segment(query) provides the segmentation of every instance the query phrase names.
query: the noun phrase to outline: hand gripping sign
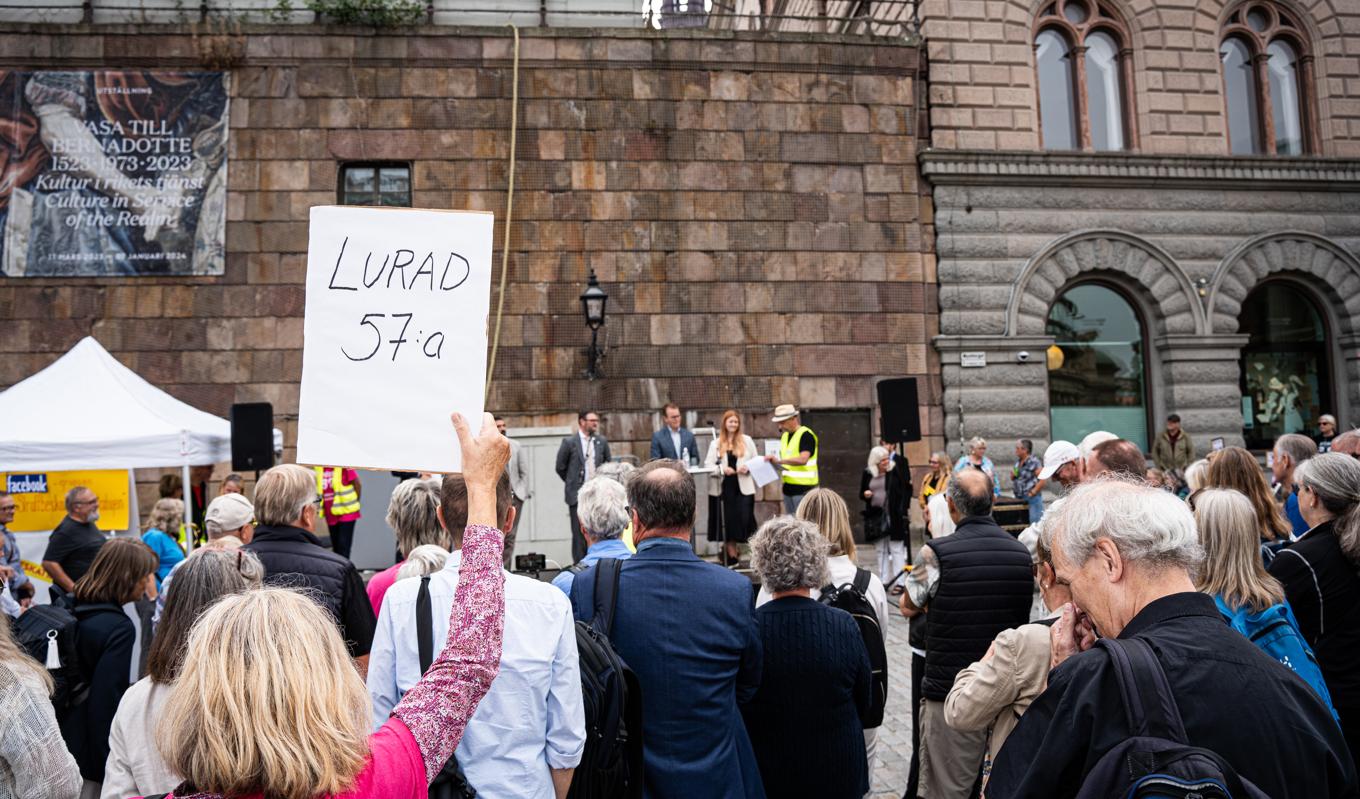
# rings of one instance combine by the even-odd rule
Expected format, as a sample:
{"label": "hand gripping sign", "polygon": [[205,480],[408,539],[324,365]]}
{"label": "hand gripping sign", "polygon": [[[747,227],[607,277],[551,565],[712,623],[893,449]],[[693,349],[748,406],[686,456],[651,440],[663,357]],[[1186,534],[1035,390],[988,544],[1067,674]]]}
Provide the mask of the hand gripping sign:
{"label": "hand gripping sign", "polygon": [[448,421],[450,411],[459,411],[468,419],[482,419],[485,388],[493,215],[484,212],[321,206],[311,208],[297,458],[299,463],[447,473],[459,470],[461,461],[456,436]]}

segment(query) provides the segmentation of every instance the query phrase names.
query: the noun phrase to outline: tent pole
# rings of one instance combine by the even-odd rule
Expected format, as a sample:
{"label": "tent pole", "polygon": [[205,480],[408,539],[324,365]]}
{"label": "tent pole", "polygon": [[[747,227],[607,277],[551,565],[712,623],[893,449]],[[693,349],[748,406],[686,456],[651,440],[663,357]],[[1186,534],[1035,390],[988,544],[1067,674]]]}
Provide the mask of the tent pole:
{"label": "tent pole", "polygon": [[192,505],[193,493],[190,481],[190,467],[187,461],[182,466],[182,478],[184,502],[184,522],[186,533],[185,545],[186,555],[193,552],[195,534],[192,526]]}

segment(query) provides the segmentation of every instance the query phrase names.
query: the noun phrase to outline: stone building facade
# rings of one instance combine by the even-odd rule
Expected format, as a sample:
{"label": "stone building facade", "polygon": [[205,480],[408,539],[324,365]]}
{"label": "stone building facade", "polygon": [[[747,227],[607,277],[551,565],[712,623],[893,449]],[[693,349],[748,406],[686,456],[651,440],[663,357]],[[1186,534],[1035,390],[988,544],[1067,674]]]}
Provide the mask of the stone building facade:
{"label": "stone building facade", "polygon": [[[923,0],[920,14],[928,55],[930,142],[921,159],[923,177],[933,189],[942,334],[933,341],[941,357],[946,435],[956,456],[973,435],[992,439],[991,453],[1008,462],[1014,438],[1032,437],[1039,452],[1052,438],[1076,439],[1093,429],[1108,429],[1150,446],[1166,415],[1178,412],[1201,454],[1217,440],[1260,449],[1279,432],[1311,428],[1319,413],[1330,412],[1354,426],[1360,407],[1360,9],[1338,2],[1156,2],[1152,0]],[[1251,60],[1235,62],[1239,46]]]}
{"label": "stone building facade", "polygon": [[[547,28],[523,31],[519,43],[518,145],[507,291],[489,407],[507,415],[512,429],[574,425],[578,408],[599,408],[616,453],[645,457],[662,402],[677,401],[699,425],[735,406],[755,436],[774,434],[768,411],[777,403],[859,414],[852,479],[856,482],[877,421],[875,383],[885,377],[918,376],[928,439],[912,448],[913,463],[942,442],[936,355],[928,342],[939,332],[929,208],[916,174],[917,45],[909,40],[836,35]],[[230,114],[225,274],[219,277],[1,278],[0,387],[33,374],[88,333],[148,380],[210,413],[225,415],[233,402],[270,401],[291,460],[296,434],[309,206],[339,202],[343,171],[357,164],[395,165],[408,171],[410,202],[416,207],[489,210],[496,214],[492,309],[494,317],[507,193],[514,41],[508,29],[442,27],[386,32],[296,24],[145,25],[8,23],[0,27],[0,65],[26,69],[224,69],[229,72]],[[609,295],[602,378],[583,378],[589,336],[578,299],[592,271]]]}

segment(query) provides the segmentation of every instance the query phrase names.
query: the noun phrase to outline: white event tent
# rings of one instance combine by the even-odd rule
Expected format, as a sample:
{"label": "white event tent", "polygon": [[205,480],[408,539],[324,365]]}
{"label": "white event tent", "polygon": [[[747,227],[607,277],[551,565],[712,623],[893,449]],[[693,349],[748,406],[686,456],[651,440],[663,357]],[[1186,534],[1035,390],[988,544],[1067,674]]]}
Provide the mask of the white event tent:
{"label": "white event tent", "polygon": [[[87,337],[51,365],[0,394],[0,472],[183,467],[183,483],[188,491],[190,465],[218,463],[230,459],[230,422],[181,401],[159,389],[119,362],[92,337]],[[273,430],[275,451],[281,450],[282,436],[278,429]],[[189,520],[189,508],[186,502],[186,525]]]}

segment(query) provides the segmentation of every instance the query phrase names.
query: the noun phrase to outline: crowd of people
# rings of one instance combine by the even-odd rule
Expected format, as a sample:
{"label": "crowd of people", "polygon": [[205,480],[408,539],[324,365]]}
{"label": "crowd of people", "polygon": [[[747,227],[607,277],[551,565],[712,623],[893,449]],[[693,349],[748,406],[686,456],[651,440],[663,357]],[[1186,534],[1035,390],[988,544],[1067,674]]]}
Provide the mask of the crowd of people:
{"label": "crowd of people", "polygon": [[[248,497],[241,480],[204,505],[201,546],[184,556],[183,489],[168,480],[140,536],[107,537],[97,529],[98,498],[82,487],[71,491],[57,544],[44,555],[55,585],[52,605],[36,606],[11,533],[14,498],[0,493],[5,608],[16,622],[0,626],[0,695],[13,723],[0,740],[0,797],[543,797],[864,797],[870,793],[885,720],[890,603],[909,620],[914,748],[906,798],[1129,796],[1136,783],[1223,785],[1231,796],[1360,797],[1360,444],[1360,431],[1330,436],[1326,454],[1312,437],[1286,434],[1275,443],[1268,472],[1246,449],[1224,446],[1200,461],[1174,417],[1155,446],[1153,470],[1138,444],[1106,433],[1050,444],[1040,458],[1029,440],[1016,441],[1009,493],[1032,523],[1018,536],[996,522],[1000,472],[976,438],[957,462],[935,452],[916,492],[905,456],[885,441],[871,450],[861,481],[859,518],[873,558],[857,549],[851,505],[817,477],[817,437],[792,405],[776,408],[779,450],[763,455],[730,410],[702,458],[675,405],[666,406],[650,460],[638,468],[611,460],[594,412],[583,413],[558,455],[581,554],[550,583],[507,571],[506,549],[525,496],[515,490],[515,448],[488,414],[478,435],[455,413],[464,471],[400,482],[385,515],[397,541],[398,563],[367,580],[317,533],[353,521],[362,484],[351,470],[281,465],[264,472]],[[698,501],[705,492],[719,515],[720,561],[748,560],[759,590],[744,573],[699,557],[692,543]],[[784,512],[756,524],[753,459],[780,466]],[[925,546],[907,551],[916,509],[924,522]],[[155,611],[138,626],[124,609],[130,603]]]}

